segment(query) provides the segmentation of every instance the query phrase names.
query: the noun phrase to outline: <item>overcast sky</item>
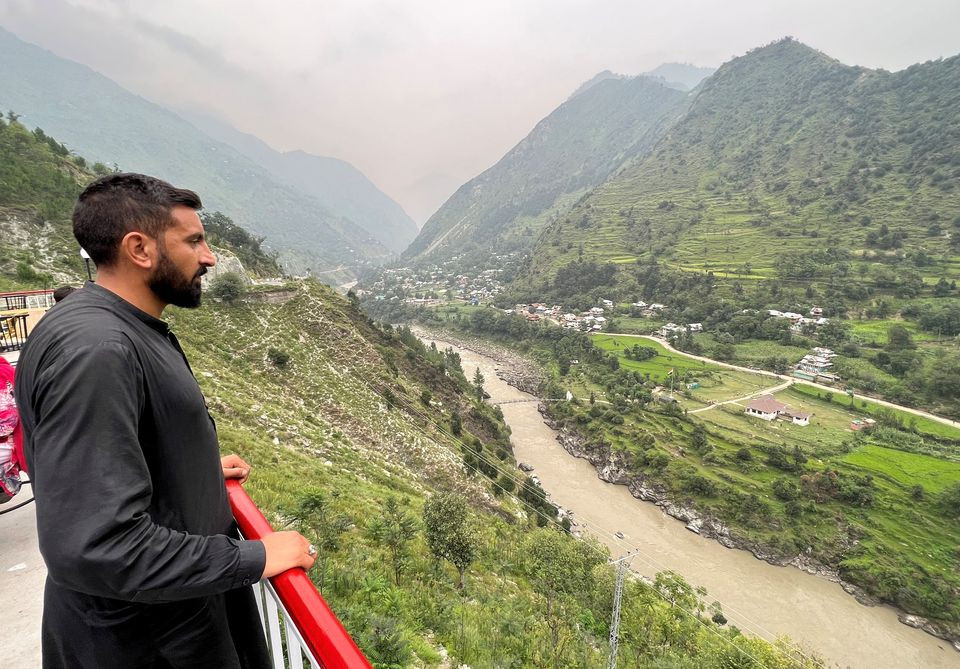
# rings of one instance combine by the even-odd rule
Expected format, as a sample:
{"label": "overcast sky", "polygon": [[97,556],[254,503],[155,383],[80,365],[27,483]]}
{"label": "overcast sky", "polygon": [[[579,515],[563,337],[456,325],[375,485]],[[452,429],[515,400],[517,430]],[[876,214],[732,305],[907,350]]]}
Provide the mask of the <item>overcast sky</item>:
{"label": "overcast sky", "polygon": [[24,39],[89,66],[136,93],[165,106],[210,113],[282,150],[298,149],[344,159],[355,165],[422,224],[458,186],[494,163],[582,82],[604,68],[633,75],[673,61],[713,66],[788,34],[846,63],[896,70],[915,63],[960,52],[960,0],[753,0],[618,0],[464,0],[339,0],[0,0],[0,24]]}

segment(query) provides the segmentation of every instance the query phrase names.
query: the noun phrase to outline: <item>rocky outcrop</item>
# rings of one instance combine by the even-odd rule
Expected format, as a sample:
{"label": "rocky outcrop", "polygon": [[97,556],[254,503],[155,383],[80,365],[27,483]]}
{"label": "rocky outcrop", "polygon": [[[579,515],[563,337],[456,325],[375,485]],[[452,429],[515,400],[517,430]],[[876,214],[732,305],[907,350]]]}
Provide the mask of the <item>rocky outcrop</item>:
{"label": "rocky outcrop", "polygon": [[244,283],[248,285],[252,285],[252,280],[248,277],[240,260],[233,253],[219,249],[213,250],[218,263],[213,267],[209,268],[206,274],[201,279],[203,289],[207,289],[219,277],[228,273],[234,273],[240,276]]}

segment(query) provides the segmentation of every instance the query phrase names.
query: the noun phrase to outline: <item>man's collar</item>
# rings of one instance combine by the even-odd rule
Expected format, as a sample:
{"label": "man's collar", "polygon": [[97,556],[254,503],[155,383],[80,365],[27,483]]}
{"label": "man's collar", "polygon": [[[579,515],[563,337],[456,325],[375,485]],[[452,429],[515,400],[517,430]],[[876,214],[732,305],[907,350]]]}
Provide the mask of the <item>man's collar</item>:
{"label": "man's collar", "polygon": [[167,334],[170,328],[166,322],[151,315],[142,310],[111,291],[91,281],[86,281],[82,289],[91,292],[92,294],[99,295],[131,314],[162,334]]}

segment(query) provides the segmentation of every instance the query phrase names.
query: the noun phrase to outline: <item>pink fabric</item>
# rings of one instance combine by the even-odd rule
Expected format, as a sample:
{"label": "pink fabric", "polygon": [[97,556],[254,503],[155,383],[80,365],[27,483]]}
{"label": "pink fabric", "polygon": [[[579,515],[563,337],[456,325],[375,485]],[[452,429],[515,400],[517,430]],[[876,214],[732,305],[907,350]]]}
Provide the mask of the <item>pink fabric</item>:
{"label": "pink fabric", "polygon": [[12,439],[14,447],[12,463],[19,469],[24,469],[22,426],[19,420],[19,415],[14,398],[14,385],[15,371],[12,365],[4,358],[0,356],[0,439]]}

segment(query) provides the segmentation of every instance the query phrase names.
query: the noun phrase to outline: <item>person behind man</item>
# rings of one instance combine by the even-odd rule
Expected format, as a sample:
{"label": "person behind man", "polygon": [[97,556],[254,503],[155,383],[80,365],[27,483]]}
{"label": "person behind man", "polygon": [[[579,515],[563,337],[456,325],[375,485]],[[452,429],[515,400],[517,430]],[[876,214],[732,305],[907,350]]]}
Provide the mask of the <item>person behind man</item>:
{"label": "person behind man", "polygon": [[223,478],[246,479],[250,467],[237,456],[220,457],[215,424],[179,343],[160,316],[167,305],[196,308],[201,300],[200,277],[215,263],[197,213],[202,203],[196,194],[143,174],[115,173],[96,180],[81,193],[73,214],[74,235],[98,266],[98,278],[52,310],[38,323],[21,352],[15,390],[25,434],[25,458],[34,489],[40,550],[48,567],[41,637],[44,668],[268,667],[265,643],[250,584],[292,568],[312,566],[317,551],[297,532],[277,532],[260,541],[238,541]]}
{"label": "person behind man", "polygon": [[53,298],[55,303],[59,303],[68,296],[75,292],[77,288],[71,285],[64,285],[59,287],[53,291]]}

